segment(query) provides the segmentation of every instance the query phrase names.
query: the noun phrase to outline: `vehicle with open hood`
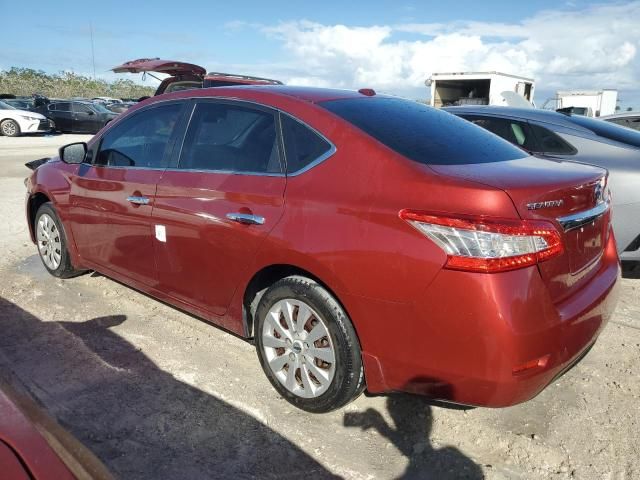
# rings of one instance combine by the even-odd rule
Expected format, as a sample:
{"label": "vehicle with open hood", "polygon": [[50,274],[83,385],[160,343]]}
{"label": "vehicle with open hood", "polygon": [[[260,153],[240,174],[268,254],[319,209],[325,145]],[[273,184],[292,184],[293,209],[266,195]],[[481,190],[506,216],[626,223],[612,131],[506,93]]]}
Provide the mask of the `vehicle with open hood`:
{"label": "vehicle with open hood", "polygon": [[[151,59],[139,59],[126,62],[111,69],[116,73],[139,73],[148,74],[161,82],[154,95],[190,89],[240,85],[279,85],[283,83],[276,80],[252,76],[215,72],[207,72],[204,67],[184,62],[153,58]],[[153,76],[154,73],[170,75],[163,79]]]}

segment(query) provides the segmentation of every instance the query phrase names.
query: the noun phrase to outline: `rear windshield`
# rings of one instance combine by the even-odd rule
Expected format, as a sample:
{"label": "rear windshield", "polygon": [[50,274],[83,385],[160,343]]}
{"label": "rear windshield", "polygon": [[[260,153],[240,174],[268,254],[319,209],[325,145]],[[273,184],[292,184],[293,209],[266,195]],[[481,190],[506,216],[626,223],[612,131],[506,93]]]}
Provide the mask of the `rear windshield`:
{"label": "rear windshield", "polygon": [[382,97],[369,97],[326,101],[320,103],[321,106],[356,126],[388,147],[410,159],[421,163],[442,165],[483,163],[504,161],[526,157],[526,153],[506,141],[467,121],[453,115],[413,101],[398,98]]}
{"label": "rear windshield", "polygon": [[570,119],[573,122],[592,131],[598,135],[605,138],[623,143],[635,147],[640,148],[640,132],[611,123],[600,119],[596,119],[577,115],[571,115]]}

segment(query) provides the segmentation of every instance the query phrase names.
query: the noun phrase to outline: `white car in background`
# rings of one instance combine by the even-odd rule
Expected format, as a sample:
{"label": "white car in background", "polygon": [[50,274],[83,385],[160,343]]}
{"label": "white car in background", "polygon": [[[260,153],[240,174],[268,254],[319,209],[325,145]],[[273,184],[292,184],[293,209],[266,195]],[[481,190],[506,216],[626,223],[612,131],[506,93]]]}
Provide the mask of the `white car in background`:
{"label": "white car in background", "polygon": [[19,110],[1,101],[0,102],[0,135],[11,137],[16,137],[28,133],[45,133],[51,131],[54,126],[52,122],[44,116],[38,113],[24,110]]}

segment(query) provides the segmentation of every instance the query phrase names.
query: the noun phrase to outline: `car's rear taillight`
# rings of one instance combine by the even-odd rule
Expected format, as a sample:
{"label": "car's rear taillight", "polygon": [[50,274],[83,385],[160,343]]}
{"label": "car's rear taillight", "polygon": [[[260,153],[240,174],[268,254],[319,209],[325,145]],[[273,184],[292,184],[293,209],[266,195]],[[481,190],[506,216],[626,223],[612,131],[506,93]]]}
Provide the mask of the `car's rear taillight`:
{"label": "car's rear taillight", "polygon": [[417,229],[444,250],[448,256],[445,268],[488,273],[507,271],[533,265],[563,253],[563,246],[560,234],[552,223],[538,220],[517,220],[496,218],[463,216],[457,217],[443,216],[409,210],[401,210],[399,216]]}

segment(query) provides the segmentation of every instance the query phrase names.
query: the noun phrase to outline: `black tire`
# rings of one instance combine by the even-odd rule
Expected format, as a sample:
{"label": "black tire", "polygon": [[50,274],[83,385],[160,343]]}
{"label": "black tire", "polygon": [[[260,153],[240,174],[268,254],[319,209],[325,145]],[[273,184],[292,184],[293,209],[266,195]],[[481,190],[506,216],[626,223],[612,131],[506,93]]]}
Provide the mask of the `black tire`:
{"label": "black tire", "polygon": [[[359,396],[365,388],[361,351],[357,335],[351,322],[341,305],[326,289],[313,280],[302,276],[290,276],[280,280],[268,288],[260,300],[254,316],[256,320],[255,337],[256,348],[261,365],[270,382],[283,398],[300,409],[313,413],[325,413],[342,407]],[[333,378],[322,394],[311,398],[305,398],[290,391],[283,385],[269,365],[263,343],[263,330],[267,315],[272,307],[278,302],[286,299],[291,299],[303,302],[314,310],[327,328],[335,357]]]}
{"label": "black tire", "polygon": [[[83,270],[78,270],[73,267],[67,246],[67,241],[63,226],[50,201],[40,206],[35,216],[34,223],[34,230],[36,237],[36,242],[39,256],[44,266],[51,275],[58,278],[70,278],[78,275],[84,272]],[[39,222],[45,213],[52,220],[56,228],[56,238],[58,238],[60,243],[59,253],[60,257],[59,263],[56,268],[51,268],[45,261],[42,248],[38,238],[38,234]]]}
{"label": "black tire", "polygon": [[0,131],[4,136],[11,137],[17,137],[21,135],[21,131],[18,123],[11,119],[7,119],[0,123]]}

